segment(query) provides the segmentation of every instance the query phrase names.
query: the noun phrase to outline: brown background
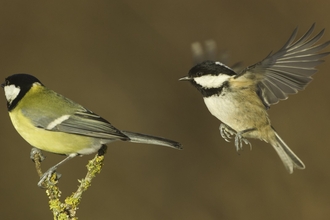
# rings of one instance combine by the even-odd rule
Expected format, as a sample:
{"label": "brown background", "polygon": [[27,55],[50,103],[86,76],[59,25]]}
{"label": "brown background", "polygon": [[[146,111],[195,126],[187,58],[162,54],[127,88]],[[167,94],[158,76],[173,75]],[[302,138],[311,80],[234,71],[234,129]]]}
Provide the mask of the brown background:
{"label": "brown background", "polygon": [[[305,163],[308,169],[289,175],[274,151],[268,144],[258,141],[252,141],[254,147],[251,152],[247,148],[238,156],[232,143],[227,143],[220,137],[218,129],[220,122],[209,114],[199,93],[187,83],[178,82],[178,78],[185,75],[192,65],[190,44],[195,41],[202,41],[212,38],[217,41],[219,48],[230,51],[232,62],[243,61],[245,65],[250,65],[264,58],[270,51],[279,49],[288,38],[295,27],[299,26],[299,37],[308,29],[313,22],[317,23],[316,30],[327,29],[323,42],[330,39],[329,1],[291,1],[283,0],[261,1],[233,1],[197,0],[141,1],[127,0],[114,2],[109,1],[0,1],[0,79],[20,71],[36,75],[45,85],[93,110],[113,123],[118,128],[168,137],[183,142],[185,149],[181,151],[160,147],[117,142],[109,145],[104,169],[84,196],[78,213],[79,219],[275,219],[328,219],[330,214],[329,131],[330,58],[319,67],[319,72],[307,90],[272,108],[269,112],[273,123],[281,136]],[[29,158],[30,147],[14,130],[7,114],[5,98],[2,97],[0,115],[1,158],[0,163],[0,219],[52,219],[44,190],[37,188],[38,177]],[[85,165],[91,156],[74,159],[58,170],[63,174],[60,184],[64,197],[77,187],[77,180],[85,174]],[[47,168],[64,157],[48,153],[43,168]]]}

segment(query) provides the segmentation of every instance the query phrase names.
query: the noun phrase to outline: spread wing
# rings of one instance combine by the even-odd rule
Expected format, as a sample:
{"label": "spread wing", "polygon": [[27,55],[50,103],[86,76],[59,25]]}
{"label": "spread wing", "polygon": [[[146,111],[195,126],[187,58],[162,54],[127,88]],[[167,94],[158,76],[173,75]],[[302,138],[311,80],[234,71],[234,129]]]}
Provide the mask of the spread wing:
{"label": "spread wing", "polygon": [[323,62],[322,58],[328,55],[330,52],[320,53],[319,52],[330,44],[330,40],[322,44],[314,45],[320,40],[324,33],[324,29],[314,37],[310,38],[316,24],[313,24],[309,30],[299,39],[294,42],[297,34],[297,27],[293,32],[291,36],[287,42],[280,50],[273,54],[268,55],[264,60],[243,70],[237,77],[243,76],[256,78],[258,81],[257,85],[258,89],[258,94],[266,106],[267,107],[280,101],[288,98],[288,94],[294,94],[305,88],[312,79],[312,75],[316,73],[315,67]]}

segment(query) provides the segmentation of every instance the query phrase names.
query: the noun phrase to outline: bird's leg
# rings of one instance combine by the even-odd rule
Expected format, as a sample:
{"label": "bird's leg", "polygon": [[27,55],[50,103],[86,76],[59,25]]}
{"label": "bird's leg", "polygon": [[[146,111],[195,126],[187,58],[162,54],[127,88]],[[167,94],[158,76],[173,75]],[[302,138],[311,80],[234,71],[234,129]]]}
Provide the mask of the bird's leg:
{"label": "bird's leg", "polygon": [[[75,153],[71,153],[73,154],[69,154],[66,158],[55,165],[47,170],[40,178],[40,181],[38,182],[38,186],[42,188],[43,184],[43,183],[45,180],[49,180],[54,172],[56,172],[56,171],[58,167],[66,162],[71,159],[77,156],[79,154]],[[57,174],[57,178],[58,180],[61,176],[61,175],[57,173],[56,176]]]}
{"label": "bird's leg", "polygon": [[231,136],[236,134],[236,133],[232,128],[227,125],[223,123],[221,123],[219,128],[220,132],[222,138],[226,140],[224,141],[230,142],[229,138],[230,139],[232,138]]}
{"label": "bird's leg", "polygon": [[35,163],[35,167],[39,177],[41,177],[43,173],[42,174],[41,166],[41,162],[46,158],[43,155],[41,150],[33,147],[31,150],[30,155],[31,160]]}
{"label": "bird's leg", "polygon": [[237,152],[238,152],[238,151],[243,149],[242,142],[242,141],[246,144],[250,145],[250,150],[252,149],[252,145],[251,144],[247,139],[243,137],[243,134],[256,130],[256,128],[249,128],[251,129],[247,129],[236,133],[235,142],[235,144]]}

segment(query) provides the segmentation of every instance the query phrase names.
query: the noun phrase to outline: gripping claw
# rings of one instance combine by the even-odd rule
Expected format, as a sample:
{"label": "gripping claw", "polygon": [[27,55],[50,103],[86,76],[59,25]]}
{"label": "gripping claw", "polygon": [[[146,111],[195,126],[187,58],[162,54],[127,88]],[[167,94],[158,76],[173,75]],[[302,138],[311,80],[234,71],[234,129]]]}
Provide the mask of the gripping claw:
{"label": "gripping claw", "polygon": [[44,187],[44,182],[47,181],[49,182],[47,183],[51,183],[50,179],[55,172],[56,174],[56,181],[60,179],[61,175],[62,174],[56,173],[56,171],[57,167],[53,167],[48,170],[41,176],[39,181],[38,184],[39,187],[44,188],[43,185]]}
{"label": "gripping claw", "polygon": [[225,139],[225,141],[230,142],[230,139],[232,139],[232,136],[235,135],[235,145],[237,153],[238,151],[243,149],[243,141],[245,144],[250,146],[250,150],[252,150],[252,146],[250,142],[245,138],[244,139],[243,134],[256,130],[255,128],[248,129],[238,132],[237,132],[226,124],[222,123],[219,128],[221,136],[221,137]]}
{"label": "gripping claw", "polygon": [[30,158],[34,163],[35,161],[35,155],[38,154],[40,155],[40,162],[42,162],[45,158],[45,156],[43,156],[42,151],[40,149],[33,147],[30,152]]}
{"label": "gripping claw", "polygon": [[230,139],[233,137],[231,136],[236,134],[236,132],[235,131],[225,124],[221,123],[219,128],[221,136],[225,141],[230,142]]}
{"label": "gripping claw", "polygon": [[250,142],[245,138],[243,138],[242,133],[238,132],[240,133],[237,133],[235,139],[235,143],[236,151],[238,152],[239,150],[243,150],[243,146],[242,142],[246,143],[245,144],[250,146],[250,150],[252,150],[252,146]]}

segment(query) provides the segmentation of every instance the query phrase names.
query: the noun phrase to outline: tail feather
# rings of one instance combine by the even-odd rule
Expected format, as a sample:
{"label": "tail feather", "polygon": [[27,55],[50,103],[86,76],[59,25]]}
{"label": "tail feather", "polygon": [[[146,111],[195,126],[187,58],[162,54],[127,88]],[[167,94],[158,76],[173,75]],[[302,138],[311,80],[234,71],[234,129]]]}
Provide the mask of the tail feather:
{"label": "tail feather", "polygon": [[304,164],[285,143],[275,131],[274,130],[276,138],[276,143],[272,144],[274,148],[278,154],[282,161],[284,165],[290,174],[293,173],[293,169],[295,168],[300,169],[305,169],[305,165]]}
{"label": "tail feather", "polygon": [[126,131],[120,131],[124,134],[130,138],[130,142],[147,144],[151,144],[164,146],[173,148],[178,149],[182,149],[182,145],[179,143],[178,142],[163,138],[149,135],[132,132]]}

